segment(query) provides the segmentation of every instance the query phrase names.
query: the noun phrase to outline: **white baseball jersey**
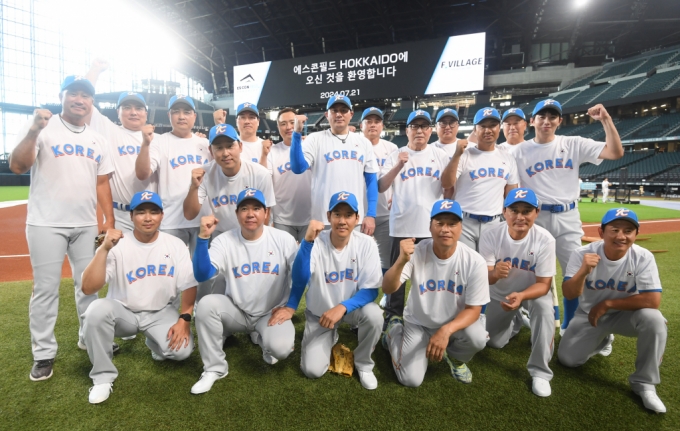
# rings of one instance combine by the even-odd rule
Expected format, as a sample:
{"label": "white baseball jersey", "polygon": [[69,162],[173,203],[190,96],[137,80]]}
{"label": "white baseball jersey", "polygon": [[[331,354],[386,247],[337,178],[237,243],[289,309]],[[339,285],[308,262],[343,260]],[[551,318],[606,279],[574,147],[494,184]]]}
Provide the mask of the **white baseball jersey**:
{"label": "white baseball jersey", "polygon": [[211,243],[209,251],[211,263],[226,280],[226,293],[243,312],[251,316],[264,316],[275,307],[285,304],[290,296],[292,267],[297,251],[297,243],[291,234],[265,225],[262,236],[253,242],[243,238],[240,228],[230,230],[214,238]]}
{"label": "white baseball jersey", "polygon": [[373,238],[354,230],[347,245],[341,250],[337,250],[332,244],[330,238],[330,229],[321,232],[315,241],[311,252],[310,267],[311,275],[306,296],[307,309],[316,316],[320,316],[327,311],[353,296],[361,289],[368,289],[379,288],[382,283],[382,272],[379,254],[377,245]]}
{"label": "white baseball jersey", "polygon": [[[35,226],[56,227],[80,227],[97,225],[96,209],[98,200],[96,190],[97,176],[110,174],[113,170],[106,139],[87,125],[81,133],[74,133],[62,123],[59,115],[53,115],[38,136],[36,143],[36,159],[30,170],[30,184],[26,224]],[[19,141],[25,137],[33,123],[33,117],[18,134]],[[78,127],[70,125],[74,130]]]}
{"label": "white baseball jersey", "polygon": [[404,267],[400,278],[402,283],[410,279],[411,287],[404,312],[404,318],[407,322],[430,328],[439,328],[453,320],[466,306],[482,306],[489,302],[488,272],[484,259],[475,251],[459,241],[454,254],[446,260],[439,259],[433,252],[433,239],[426,239],[417,244],[409,262]]}
{"label": "white baseball jersey", "polygon": [[308,224],[311,219],[311,192],[312,174],[310,169],[298,176],[291,171],[290,158],[290,147],[281,142],[271,147],[267,161],[267,165],[273,182],[274,194],[278,199],[276,206],[272,211],[272,218],[275,223],[291,226],[303,226]]}
{"label": "white baseball jersey", "polygon": [[608,191],[610,183],[606,180],[602,182],[602,187],[603,191],[606,190]]}
{"label": "white baseball jersey", "polygon": [[181,292],[198,284],[194,277],[192,264],[189,251],[184,243],[180,239],[160,231],[158,237],[151,243],[142,243],[137,240],[133,233],[127,234],[108,252],[106,267],[106,281],[109,285],[107,298],[116,300],[132,311],[157,311],[162,309],[174,300]]}
{"label": "white baseball jersey", "polygon": [[260,159],[262,155],[262,139],[256,138],[256,140],[251,142],[241,141],[242,147],[241,160],[246,160],[250,161],[254,163],[259,163]]}
{"label": "white baseball jersey", "polygon": [[371,142],[360,134],[354,133],[349,133],[344,144],[341,140],[333,135],[329,129],[325,131],[312,133],[302,142],[303,154],[312,171],[312,218],[328,224],[327,213],[331,196],[340,191],[346,191],[354,194],[358,200],[360,218],[359,223],[361,223],[365,214],[364,202],[366,193],[364,173],[378,173]]}
{"label": "white baseball jersey", "polygon": [[603,160],[597,158],[605,146],[605,142],[600,142],[576,136],[557,136],[552,142],[545,144],[538,144],[533,140],[525,141],[518,145],[514,153],[522,186],[533,190],[542,204],[558,204],[567,205],[579,198],[580,190],[578,181],[580,164],[588,162],[599,165]]}
{"label": "white baseball jersey", "polygon": [[191,184],[191,173],[194,168],[200,167],[212,160],[207,139],[198,137],[192,134],[190,138],[180,138],[168,132],[153,140],[150,146],[151,172],[158,172],[158,194],[162,198],[164,210],[164,216],[161,227],[163,229],[175,229],[195,227],[200,226],[200,217],[210,214],[209,206],[205,205],[197,217],[192,220],[184,219],[183,204]]}
{"label": "white baseball jersey", "polygon": [[514,154],[517,149],[519,144],[517,144],[513,145],[506,142],[502,142],[504,143],[497,144],[497,148],[499,148],[505,150],[510,153],[514,158]]}
{"label": "white baseball jersey", "polygon": [[[376,168],[380,171],[382,170],[390,154],[391,154],[399,149],[394,143],[381,139],[376,145],[372,145],[376,160]],[[379,197],[377,207],[377,217],[386,216],[390,216],[390,210],[388,206],[389,201],[392,199],[392,189],[391,187],[384,192],[379,194]]]}
{"label": "white baseball jersey", "polygon": [[[141,131],[131,131],[115,124],[107,117],[101,114],[98,109],[93,107],[90,127],[105,137],[109,144],[109,152],[114,170],[109,180],[113,201],[125,205],[129,205],[134,194],[145,190],[157,192],[157,174],[155,173],[146,180],[142,181],[137,178],[135,170],[135,163],[143,140]],[[160,135],[154,133],[154,139],[158,139]]]}
{"label": "white baseball jersey", "polygon": [[[646,292],[661,292],[662,288],[656,263],[653,255],[650,251],[635,244],[628,250],[625,256],[617,261],[609,261],[604,252],[604,241],[598,241],[576,249],[572,254],[565,272],[565,279],[573,277],[582,265],[583,257],[586,253],[595,253],[599,255],[601,260],[586,278],[583,291],[579,299],[579,306],[584,312],[589,313],[592,307],[604,300],[613,299],[620,299]],[[607,313],[615,311],[610,309]]]}
{"label": "white baseball jersey", "polygon": [[421,151],[415,151],[405,146],[390,154],[381,171],[381,175],[386,175],[398,162],[400,152],[407,152],[410,158],[396,177],[391,187],[393,191],[392,204],[390,215],[390,237],[410,237],[423,238],[430,237],[429,225],[432,206],[436,201],[443,198],[443,189],[441,183],[441,175],[450,160],[444,151],[436,147],[429,145]]}
{"label": "white baseball jersey", "polygon": [[516,160],[507,151],[494,147],[494,151],[482,151],[476,146],[468,146],[460,158],[458,166],[454,198],[460,205],[463,211],[477,215],[494,216],[502,213],[505,189],[506,185],[519,183]]}
{"label": "white baseball jersey", "polygon": [[499,262],[510,262],[511,268],[507,278],[498,280],[495,284],[490,286],[490,295],[493,300],[506,302],[506,295],[515,292],[520,292],[536,283],[536,277],[554,277],[556,272],[555,240],[547,230],[537,225],[532,226],[527,235],[522,240],[514,240],[510,235],[507,223],[501,223],[482,233],[479,243],[479,253],[486,261],[487,267],[492,267]]}
{"label": "white baseball jersey", "polygon": [[246,188],[255,188],[263,192],[268,208],[276,205],[271,176],[267,169],[258,164],[241,159],[241,166],[238,173],[231,177],[226,176],[221,168],[214,160],[204,166],[206,173],[198,190],[198,200],[202,205],[207,197],[211,210],[219,221],[217,228],[218,232],[225,232],[240,227],[235,213],[238,194]]}
{"label": "white baseball jersey", "polygon": [[455,140],[455,141],[449,144],[444,144],[442,143],[438,140],[429,144],[430,145],[438,148],[443,150],[447,155],[449,159],[450,160],[453,156],[456,150],[458,139]]}

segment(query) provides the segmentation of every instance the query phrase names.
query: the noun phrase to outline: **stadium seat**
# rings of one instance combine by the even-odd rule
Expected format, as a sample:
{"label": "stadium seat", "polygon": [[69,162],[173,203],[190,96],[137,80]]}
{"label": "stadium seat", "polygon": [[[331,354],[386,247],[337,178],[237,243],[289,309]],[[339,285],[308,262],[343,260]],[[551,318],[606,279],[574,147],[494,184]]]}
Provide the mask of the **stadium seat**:
{"label": "stadium seat", "polygon": [[642,59],[623,63],[616,64],[602,71],[604,72],[598,78],[598,80],[606,78],[621,76],[631,74],[629,73],[633,72],[648,59]]}
{"label": "stadium seat", "polygon": [[635,133],[646,130],[650,127],[650,124],[656,121],[658,117],[648,116],[646,117],[639,117],[623,119],[619,121],[616,125],[618,131],[621,138],[632,139],[636,139],[629,136],[631,133]]}
{"label": "stadium seat", "polygon": [[678,55],[679,51],[672,52],[655,56],[652,57],[638,69],[638,72],[647,72],[655,68],[659,68],[659,67],[671,62]]}
{"label": "stadium seat", "polygon": [[410,113],[412,112],[412,110],[408,108],[400,108],[393,114],[389,121],[392,122],[406,122]]}
{"label": "stadium seat", "polygon": [[601,164],[597,165],[588,163],[581,165],[579,169],[579,174],[582,179],[596,180],[600,180],[607,176],[611,180],[619,178],[621,168],[654,156],[654,151],[637,151],[635,152],[626,152],[622,158],[617,160],[604,160]]}
{"label": "stadium seat", "polygon": [[307,113],[303,114],[308,117],[307,122],[308,125],[313,126],[322,118],[324,117],[324,113],[322,112],[317,112],[315,113]]}
{"label": "stadium seat", "polygon": [[676,70],[666,72],[656,73],[645,81],[638,87],[625,96],[628,97],[632,97],[644,94],[656,93],[660,92],[673,81],[680,77],[680,72]]}
{"label": "stadium seat", "polygon": [[[611,86],[608,84],[604,85],[600,85],[587,88],[580,92],[576,95],[567,99],[562,105],[564,107],[568,107],[586,105],[590,105],[592,100],[595,99],[597,102],[597,96],[607,90]],[[560,101],[559,99],[556,100]]]}
{"label": "stadium seat", "polygon": [[354,114],[350,121],[350,124],[353,125],[358,126],[360,123],[361,116],[363,112],[362,110],[357,110]]}
{"label": "stadium seat", "polygon": [[392,141],[395,145],[400,148],[406,146],[408,143],[408,139],[406,135],[395,135]]}
{"label": "stadium seat", "polygon": [[568,89],[581,87],[587,85],[593,81],[598,79],[598,78],[604,72],[600,71],[593,74],[588,74],[588,75],[577,80],[565,86],[562,90],[566,90]]}
{"label": "stadium seat", "polygon": [[640,77],[617,82],[608,87],[608,89],[599,95],[595,101],[595,102],[600,103],[604,101],[613,100],[622,98],[629,92],[639,84],[647,78],[644,77]]}

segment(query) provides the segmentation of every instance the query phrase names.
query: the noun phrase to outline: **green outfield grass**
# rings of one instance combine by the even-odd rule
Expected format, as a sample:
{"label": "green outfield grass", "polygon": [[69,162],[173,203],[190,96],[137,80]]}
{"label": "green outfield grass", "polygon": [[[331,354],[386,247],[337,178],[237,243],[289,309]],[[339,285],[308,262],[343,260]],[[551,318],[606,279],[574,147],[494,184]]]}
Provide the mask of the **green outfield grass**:
{"label": "green outfield grass", "polygon": [[614,208],[625,207],[634,210],[640,220],[652,220],[661,219],[680,218],[680,211],[654,207],[639,204],[629,205],[625,205],[614,203],[595,203],[584,200],[578,204],[581,219],[583,223],[593,223],[600,222],[605,212],[609,209]]}
{"label": "green outfield grass", "polygon": [[[251,344],[246,333],[228,339],[226,350],[231,372],[205,395],[193,396],[188,392],[201,374],[202,364],[197,350],[183,363],[153,361],[141,335],[129,342],[118,340],[122,351],[113,359],[120,372],[109,401],[97,406],[88,404],[90,362],[86,353],[77,348],[77,326],[71,279],[62,281],[59,319],[55,332],[60,345],[53,378],[43,382],[31,382],[28,377],[32,362],[28,321],[28,305],[31,289],[31,282],[0,283],[0,304],[4,305],[0,325],[0,388],[0,429],[143,429],[166,430],[191,429],[427,429],[588,430],[592,429],[641,430],[680,430],[680,342],[676,336],[680,327],[680,276],[676,270],[680,245],[680,233],[655,235],[640,245],[653,249],[668,249],[672,251],[656,255],[664,290],[661,309],[668,321],[669,335],[658,392],[668,409],[667,415],[655,415],[644,409],[639,398],[630,391],[626,377],[633,371],[635,356],[635,339],[616,337],[613,354],[606,358],[598,355],[578,370],[560,366],[555,355],[551,365],[556,377],[552,380],[553,395],[545,400],[533,395],[526,367],[530,346],[529,330],[525,329],[502,350],[484,349],[469,364],[474,376],[472,385],[464,385],[454,381],[444,363],[431,364],[422,387],[414,389],[401,386],[394,375],[388,353],[378,344],[374,356],[379,387],[374,392],[362,389],[357,377],[349,378],[328,374],[317,380],[309,380],[300,372],[300,344],[304,323],[301,310],[294,317],[296,332],[295,353],[272,367],[263,362],[260,348]],[[353,349],[357,339],[346,326],[340,329],[340,341]]]}
{"label": "green outfield grass", "polygon": [[29,186],[0,186],[0,202],[12,201],[17,200],[24,200],[28,199]]}

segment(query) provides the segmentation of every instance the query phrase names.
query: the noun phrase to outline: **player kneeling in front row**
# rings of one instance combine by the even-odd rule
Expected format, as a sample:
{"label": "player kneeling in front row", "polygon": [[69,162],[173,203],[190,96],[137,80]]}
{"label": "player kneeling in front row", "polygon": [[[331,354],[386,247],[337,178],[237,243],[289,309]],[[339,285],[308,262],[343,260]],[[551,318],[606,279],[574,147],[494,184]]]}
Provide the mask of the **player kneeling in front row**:
{"label": "player kneeling in front row", "polygon": [[352,193],[341,191],[331,196],[327,217],[332,229],[324,231],[324,222],[312,220],[296,257],[293,272],[293,285],[289,301],[284,308],[279,309],[272,317],[273,323],[288,322],[296,310],[305,288],[309,284],[306,296],[305,327],[301,348],[301,369],[308,378],[319,378],[328,370],[332,348],[338,341],[337,327],[342,321],[358,328],[358,345],[354,353],[354,361],[362,386],[366,389],[376,389],[378,384],[373,372],[374,364],[371,355],[380,337],[383,319],[381,310],[375,301],[382,281],[382,273],[377,243],[369,236],[353,230],[359,221],[359,207],[356,197]]}
{"label": "player kneeling in front row", "polygon": [[193,256],[194,270],[197,280],[203,282],[219,274],[226,278],[226,294],[208,294],[198,302],[196,314],[196,330],[200,338],[199,349],[204,365],[204,370],[199,381],[190,389],[194,395],[209,391],[216,380],[226,377],[228,368],[223,345],[227,335],[235,333],[249,333],[262,348],[264,361],[271,365],[287,357],[293,350],[295,331],[291,321],[275,326],[270,318],[275,309],[286,303],[290,294],[291,272],[297,249],[297,244],[292,234],[264,225],[268,212],[265,197],[260,190],[249,188],[240,192],[237,199],[236,214],[240,227],[232,229],[214,238],[208,250],[209,240],[219,221],[213,216],[202,217],[196,251]]}
{"label": "player kneeling in front row", "polygon": [[[103,243],[97,250],[93,259],[83,272],[82,292],[88,295],[97,293],[107,282],[109,286],[106,298],[96,299],[84,314],[84,341],[93,367],[90,373],[94,385],[90,390],[89,401],[95,405],[108,399],[118,372],[112,361],[113,352],[112,343],[114,336],[121,337],[133,336],[140,332],[144,334],[153,359],[159,361],[170,359],[179,361],[188,358],[194,347],[190,324],[196,293],[196,284],[188,249],[180,239],[159,231],[163,215],[162,201],[158,195],[148,190],[134,194],[130,206],[134,230],[124,237],[120,230],[108,230]],[[181,315],[172,303],[181,292]]]}
{"label": "player kneeling in front row", "polygon": [[482,233],[478,250],[487,263],[491,299],[486,312],[487,318],[486,327],[489,333],[488,347],[503,348],[523,327],[520,307],[524,306],[530,313],[531,343],[532,347],[527,367],[532,379],[532,392],[538,396],[546,397],[551,394],[550,381],[554,375],[548,365],[553,353],[555,328],[553,302],[550,290],[551,281],[556,271],[555,240],[548,231],[534,223],[540,211],[537,197],[531,189],[517,188],[509,192],[505,200],[503,212],[506,222]]}
{"label": "player kneeling in front row", "polygon": [[559,361],[567,367],[578,367],[597,354],[609,356],[615,334],[637,338],[637,356],[634,373],[630,375],[629,382],[633,391],[641,397],[645,408],[660,413],[666,413],[665,406],[656,394],[655,386],[661,382],[659,370],[666,344],[667,336],[666,320],[658,309],[660,304],[662,287],[654,257],[651,252],[634,244],[639,226],[637,216],[633,211],[623,208],[609,210],[602,219],[599,235],[604,239],[576,249],[571,255],[562,287],[565,298],[570,299],[579,298],[579,305],[561,340],[558,351]]}
{"label": "player kneeling in front row", "polygon": [[444,358],[450,366],[453,377],[463,383],[472,383],[472,374],[466,364],[474,355],[486,346],[488,334],[479,318],[482,305],[489,303],[489,288],[486,265],[483,258],[475,251],[459,241],[462,230],[462,212],[458,202],[445,199],[435,202],[431,212],[430,231],[432,238],[424,240],[416,245],[414,237],[400,241],[400,255],[395,263],[385,274],[382,288],[385,293],[393,293],[405,280],[411,279],[411,287],[403,318],[394,315],[390,320],[383,338],[383,347],[389,350],[398,380],[405,386],[416,387],[421,385],[428,366],[428,360],[439,362]]}

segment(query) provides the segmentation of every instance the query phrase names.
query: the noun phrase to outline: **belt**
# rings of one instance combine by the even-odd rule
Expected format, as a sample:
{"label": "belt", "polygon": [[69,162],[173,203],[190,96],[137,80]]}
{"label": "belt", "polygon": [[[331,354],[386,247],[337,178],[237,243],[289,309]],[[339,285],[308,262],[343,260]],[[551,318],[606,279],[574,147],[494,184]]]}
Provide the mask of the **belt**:
{"label": "belt", "polygon": [[500,217],[500,215],[490,216],[478,215],[465,212],[462,213],[469,218],[474,219],[482,223],[486,223],[490,222],[499,217]]}
{"label": "belt", "polygon": [[567,205],[551,205],[547,204],[541,205],[541,210],[545,211],[549,211],[552,213],[558,213],[570,211],[576,207],[576,202],[572,202]]}
{"label": "belt", "polygon": [[113,208],[116,209],[123,211],[127,211],[127,212],[131,211],[130,206],[131,205],[126,205],[121,203],[115,202],[113,202]]}

